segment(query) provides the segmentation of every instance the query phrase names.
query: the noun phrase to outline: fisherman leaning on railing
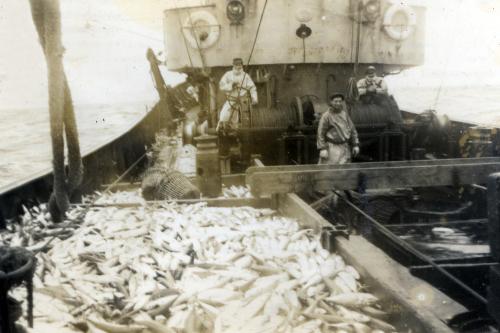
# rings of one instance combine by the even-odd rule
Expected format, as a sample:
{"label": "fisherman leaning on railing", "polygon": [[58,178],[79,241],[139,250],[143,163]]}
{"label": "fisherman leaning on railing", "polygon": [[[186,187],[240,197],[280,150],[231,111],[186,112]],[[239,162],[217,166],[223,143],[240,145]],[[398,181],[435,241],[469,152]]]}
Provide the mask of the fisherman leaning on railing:
{"label": "fisherman leaning on railing", "polygon": [[377,96],[383,95],[387,97],[388,91],[387,85],[383,78],[376,75],[376,70],[374,66],[369,66],[366,71],[366,76],[357,82],[357,86],[360,98],[361,101],[366,104],[377,102]]}

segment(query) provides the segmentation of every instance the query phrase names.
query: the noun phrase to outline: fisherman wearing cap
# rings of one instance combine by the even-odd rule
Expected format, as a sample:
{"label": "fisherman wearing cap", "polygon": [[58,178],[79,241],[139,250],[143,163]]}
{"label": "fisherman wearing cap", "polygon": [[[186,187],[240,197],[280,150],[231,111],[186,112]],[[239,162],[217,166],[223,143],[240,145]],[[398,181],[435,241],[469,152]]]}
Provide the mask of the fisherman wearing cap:
{"label": "fisherman wearing cap", "polygon": [[222,108],[219,117],[219,122],[217,126],[217,131],[222,128],[225,124],[229,124],[233,128],[237,127],[239,119],[239,109],[240,105],[237,101],[238,97],[244,97],[249,91],[251,99],[253,105],[257,105],[258,101],[256,86],[249,75],[243,71],[243,61],[240,57],[233,59],[233,69],[224,74],[219,83],[219,87],[226,95],[227,99]]}
{"label": "fisherman wearing cap", "polygon": [[387,86],[383,78],[376,76],[376,70],[374,66],[368,66],[365,77],[357,82],[357,86],[360,97],[363,102],[368,103],[374,101],[376,96],[382,94],[387,95],[388,91]]}
{"label": "fisherman wearing cap", "polygon": [[344,105],[344,96],[338,92],[330,96],[330,106],[328,110],[322,114],[318,127],[317,138],[317,147],[320,152],[320,156],[318,164],[344,164],[350,162],[352,156],[357,156],[360,150],[359,145],[358,135],[354,125],[346,111]]}

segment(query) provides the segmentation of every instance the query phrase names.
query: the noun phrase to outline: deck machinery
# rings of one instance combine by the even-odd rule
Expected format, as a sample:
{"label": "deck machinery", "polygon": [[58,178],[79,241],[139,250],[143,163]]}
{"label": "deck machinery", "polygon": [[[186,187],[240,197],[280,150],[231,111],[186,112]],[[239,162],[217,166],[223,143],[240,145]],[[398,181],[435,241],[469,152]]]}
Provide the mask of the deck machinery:
{"label": "deck machinery", "polygon": [[[499,226],[496,176],[491,176],[487,193],[485,185],[490,174],[500,171],[500,160],[488,156],[497,156],[498,137],[496,129],[474,127],[442,117],[430,110],[418,115],[401,111],[391,94],[377,101],[359,101],[355,82],[362,77],[367,66],[374,65],[379,75],[388,75],[424,63],[425,8],[384,0],[203,0],[173,1],[164,12],[165,45],[168,69],[188,74],[188,80],[198,91],[201,111],[207,115],[209,128],[214,128],[225,97],[217,85],[222,75],[231,68],[233,58],[242,57],[247,72],[257,86],[259,104],[252,106],[247,95],[237,101],[240,123],[235,131],[218,133],[221,168],[224,174],[244,170],[256,155],[267,165],[281,165],[248,169],[247,180],[255,195],[297,191],[308,197],[315,207],[320,207],[317,192],[346,190],[354,190],[344,197],[347,223],[354,219],[366,220],[373,230],[368,236],[408,266],[414,274],[426,275],[441,288],[446,289],[472,309],[483,311],[488,308],[492,317],[498,321],[500,291],[498,262]],[[318,118],[327,108],[327,97],[334,92],[343,92],[346,97],[346,106],[360,134],[362,153],[356,162],[348,166],[314,166],[317,160],[315,132]],[[436,258],[409,244],[407,231],[422,227],[429,232],[456,225],[483,230],[487,224],[491,249],[476,255],[452,256]],[[461,331],[484,325],[484,315],[469,314],[455,320]],[[475,272],[489,273],[489,278],[478,281],[470,277]],[[477,159],[462,159],[462,157],[481,157]]]}
{"label": "deck machinery", "polygon": [[387,74],[424,63],[425,8],[404,6],[383,1],[314,0],[302,1],[250,1],[176,1],[165,11],[164,22],[168,69],[188,74],[188,80],[199,88],[201,109],[208,112],[211,127],[215,127],[225,96],[218,88],[218,83],[224,73],[231,69],[232,59],[238,57],[243,59],[245,70],[256,84],[259,100],[258,106],[251,106],[244,97],[240,102],[241,124],[234,135],[238,138],[238,149],[227,149],[234,158],[247,162],[252,154],[261,154],[265,164],[311,163],[316,158],[315,125],[320,114],[327,109],[326,100],[334,91],[346,93],[349,110],[362,138],[364,158],[369,160],[390,159],[403,159],[407,153],[405,149],[408,136],[403,130],[396,102],[391,96],[380,103],[369,104],[359,103],[356,99],[355,82],[362,77],[367,66],[372,64],[376,66],[379,74]]}

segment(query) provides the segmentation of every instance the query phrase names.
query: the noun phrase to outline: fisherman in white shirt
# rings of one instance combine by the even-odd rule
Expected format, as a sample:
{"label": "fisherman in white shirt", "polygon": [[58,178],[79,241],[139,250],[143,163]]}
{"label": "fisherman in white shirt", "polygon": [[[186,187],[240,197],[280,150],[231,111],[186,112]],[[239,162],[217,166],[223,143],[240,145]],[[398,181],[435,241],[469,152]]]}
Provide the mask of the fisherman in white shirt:
{"label": "fisherman in white shirt", "polygon": [[233,69],[224,74],[219,83],[219,89],[225,93],[227,98],[221,110],[219,117],[219,121],[217,126],[217,130],[224,126],[223,124],[228,124],[233,128],[237,127],[239,120],[239,109],[240,105],[237,101],[238,96],[242,97],[249,92],[252,104],[257,105],[258,101],[256,86],[249,75],[243,71],[243,62],[241,58],[235,58],[233,61]]}

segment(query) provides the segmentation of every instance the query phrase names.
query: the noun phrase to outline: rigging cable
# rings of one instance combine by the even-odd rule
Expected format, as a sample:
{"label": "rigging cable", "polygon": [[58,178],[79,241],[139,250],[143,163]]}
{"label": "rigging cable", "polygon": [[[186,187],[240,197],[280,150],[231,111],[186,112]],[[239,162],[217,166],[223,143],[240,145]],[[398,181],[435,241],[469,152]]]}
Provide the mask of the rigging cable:
{"label": "rigging cable", "polygon": [[[176,0],[174,4],[175,6],[176,12],[176,16],[179,24],[180,32],[183,37],[183,40],[186,51],[190,64],[191,67],[195,66],[193,64],[193,63],[189,50],[189,48],[187,44],[186,36],[184,35],[183,26],[180,18],[180,14],[179,10],[177,6],[177,2]],[[196,40],[196,35],[195,38]]]}
{"label": "rigging cable", "polygon": [[[199,53],[202,68],[202,72],[205,73],[206,73],[206,69],[204,55],[200,46],[200,45],[197,34],[196,33],[197,31],[196,26],[193,25],[192,16],[189,7],[187,8],[187,12],[189,20],[196,44],[197,49]],[[177,4],[177,0],[176,0],[176,4]]]}
{"label": "rigging cable", "polygon": [[355,59],[354,68],[354,75],[356,78],[358,69],[359,63],[359,58],[361,39],[361,24],[362,26],[361,17],[362,2],[360,1],[359,0],[357,11],[357,26],[356,47]]}
{"label": "rigging cable", "polygon": [[[245,72],[240,82],[236,96],[236,97],[232,105],[230,102],[231,110],[229,119],[232,119],[234,112],[240,112],[241,101],[240,98],[241,91],[242,89],[246,91],[246,96],[248,96],[249,88],[243,88],[243,85],[247,75],[249,75]],[[263,7],[260,17],[259,21],[250,53],[248,59],[246,67],[248,68],[252,58],[254,50],[258,37],[261,25],[265,11],[267,6],[268,0],[266,0]]]}
{"label": "rigging cable", "polygon": [[352,76],[348,79],[347,94],[347,100],[351,105],[359,98],[359,94],[357,88],[357,83],[356,79],[358,70],[359,62],[359,55],[361,40],[361,16],[362,2],[358,0],[357,9],[356,16],[357,14],[357,19],[354,18],[354,13],[352,18],[353,22],[351,32],[351,61],[353,61],[354,37],[354,23],[358,23],[356,25],[357,27],[355,45],[355,56],[353,69]]}
{"label": "rigging cable", "polygon": [[254,50],[258,37],[258,36],[265,11],[267,6],[268,0],[266,0],[264,4],[263,8],[259,21],[255,36],[252,46],[250,54],[248,59],[247,66],[250,64],[251,58],[253,54]]}
{"label": "rigging cable", "polygon": [[[452,47],[448,48],[447,61],[445,62],[443,75],[441,77],[441,82],[438,88],[438,90],[432,107],[431,110],[435,110],[439,101],[446,72],[447,72],[452,52],[452,51],[456,49],[456,44],[458,33],[455,33],[453,37],[452,44],[451,42]],[[457,11],[460,10],[462,4],[462,0],[460,0],[458,6],[456,7]]]}
{"label": "rigging cable", "polygon": [[[263,21],[263,17],[267,6],[268,0],[265,0],[265,2],[262,10],[257,28],[252,46],[247,63],[246,67],[248,68],[249,64],[250,64],[251,60],[258,37],[262,21]],[[245,71],[244,74],[239,86],[239,89],[237,94],[238,100],[242,89],[242,86],[246,77],[247,73]]]}
{"label": "rigging cable", "polygon": [[354,52],[354,43],[355,41],[354,36],[355,22],[354,18],[354,14],[350,17],[348,17],[352,20],[351,27],[351,42],[350,57],[351,63],[354,63],[354,58],[353,60]]}

